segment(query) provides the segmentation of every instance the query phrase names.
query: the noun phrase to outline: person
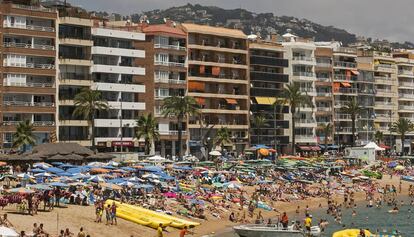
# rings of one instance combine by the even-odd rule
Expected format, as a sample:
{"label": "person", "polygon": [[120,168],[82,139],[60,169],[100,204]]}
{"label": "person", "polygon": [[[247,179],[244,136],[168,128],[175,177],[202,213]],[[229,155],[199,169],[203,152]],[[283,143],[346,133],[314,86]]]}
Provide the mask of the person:
{"label": "person", "polygon": [[115,222],[115,225],[117,225],[116,212],[117,208],[115,202],[113,202],[111,207],[111,211],[112,217],[111,215],[112,223],[111,222],[112,226]]}
{"label": "person", "polygon": [[27,234],[26,236],[25,231],[21,231],[19,237],[27,237]]}
{"label": "person", "polygon": [[86,235],[84,231],[83,232],[83,227],[81,227],[79,232],[78,233],[77,237],[86,237]]}
{"label": "person", "polygon": [[162,223],[160,223],[157,229],[157,237],[163,237],[164,236],[163,233]]}
{"label": "person", "polygon": [[71,232],[70,232],[69,228],[66,228],[64,235],[64,237],[72,237],[74,234]]}
{"label": "person", "polygon": [[360,232],[358,236],[361,237],[366,237],[365,232],[363,229],[360,229]]}
{"label": "person", "polygon": [[35,236],[39,234],[39,229],[36,222],[35,224],[34,222],[33,226],[33,230],[32,231]]}
{"label": "person", "polygon": [[65,237],[65,232],[62,228],[62,230],[60,230],[60,235],[59,233],[58,237]]}
{"label": "person", "polygon": [[312,223],[312,216],[308,214],[306,214],[305,223],[305,227],[307,235],[308,236],[310,236],[311,229]]}
{"label": "person", "polygon": [[106,223],[106,225],[109,225],[109,221],[110,222],[112,218],[111,207],[109,203],[105,209]]}
{"label": "person", "polygon": [[231,212],[230,216],[229,217],[229,221],[233,222],[237,221],[236,220],[234,212]]}
{"label": "person", "polygon": [[2,224],[6,226],[7,227],[14,227],[12,223],[8,220],[8,218],[7,214],[4,214],[2,220],[1,219]]}
{"label": "person", "polygon": [[189,231],[187,226],[184,226],[184,229],[181,230],[180,233],[179,237],[185,237],[185,235],[190,234],[194,234],[194,233]]}
{"label": "person", "polygon": [[281,222],[284,229],[287,229],[289,221],[289,219],[286,213],[287,212],[283,212],[283,214],[281,218]]}

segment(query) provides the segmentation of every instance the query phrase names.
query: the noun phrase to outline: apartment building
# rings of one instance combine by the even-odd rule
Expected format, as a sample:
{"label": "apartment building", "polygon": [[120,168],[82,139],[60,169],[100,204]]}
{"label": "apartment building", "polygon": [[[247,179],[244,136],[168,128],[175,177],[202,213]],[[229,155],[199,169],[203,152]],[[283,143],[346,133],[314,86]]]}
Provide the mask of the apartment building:
{"label": "apartment building", "polygon": [[[398,97],[398,117],[405,118],[410,120],[414,123],[414,54],[411,52],[394,52],[393,56],[395,60],[397,68],[397,75]],[[394,147],[397,151],[401,151],[401,140],[397,140],[397,144],[393,144],[395,136],[390,137],[390,145]],[[411,151],[411,144],[408,142],[404,144],[406,151]],[[407,141],[411,141],[414,137],[414,133],[411,133],[406,136]],[[390,122],[393,122],[392,117]]]}
{"label": "apartment building", "polygon": [[325,144],[325,137],[327,137],[327,142],[332,145],[336,143],[333,138],[333,134],[325,134],[322,126],[329,124],[334,125],[333,112],[333,105],[332,82],[332,77],[333,69],[332,65],[333,59],[333,50],[330,43],[319,42],[315,42],[316,45],[315,56],[316,63],[315,72],[316,79],[315,84],[316,95],[315,100],[315,115],[317,126],[316,131],[317,139],[319,144]]}
{"label": "apartment building", "polygon": [[92,61],[91,72],[91,78],[93,82],[91,88],[100,92],[104,100],[108,102],[109,107],[109,111],[99,111],[94,121],[95,125],[95,143],[99,150],[112,151],[135,151],[139,149],[140,144],[135,138],[135,133],[136,119],[143,113],[146,108],[143,99],[145,91],[145,86],[141,79],[145,76],[146,72],[144,67],[141,62],[145,59],[145,51],[137,43],[145,41],[145,34],[138,32],[136,28],[126,26],[124,21],[124,26],[114,26],[105,21],[96,21],[91,31],[93,44],[91,48]]}
{"label": "apartment building", "polygon": [[[275,148],[282,153],[286,153],[289,143],[289,118],[288,116],[289,110],[288,106],[279,107],[274,105],[277,99],[280,99],[284,85],[289,82],[289,77],[287,73],[288,61],[285,57],[286,52],[281,44],[271,41],[254,40],[249,43],[250,73],[250,113],[252,116],[250,123],[251,129],[251,135],[250,142],[252,145],[263,144]],[[264,116],[267,124],[258,126],[254,121],[257,116]]]}
{"label": "apartment building", "polygon": [[[284,40],[283,45],[285,47],[287,54],[287,58],[289,61],[289,67],[290,83],[295,83],[299,84],[301,92],[310,96],[312,104],[315,105],[315,99],[316,95],[315,84],[316,80],[315,71],[316,62],[315,57],[316,46],[314,42],[306,39],[302,39],[292,34],[288,33],[283,36]],[[301,107],[299,112],[295,114],[296,118],[296,133],[296,142],[300,150],[305,151],[317,151],[321,149],[317,145],[316,129],[317,125],[315,118],[315,110],[311,107],[307,106],[303,108]]]}
{"label": "apartment building", "polygon": [[[350,115],[342,113],[341,108],[345,106],[347,102],[358,98],[358,93],[357,80],[359,74],[357,68],[357,50],[353,48],[340,47],[336,46],[333,49],[333,86],[334,110],[335,132],[335,140],[340,144],[352,144],[352,123]],[[357,121],[359,121],[358,117]]]}
{"label": "apartment building", "polygon": [[0,46],[3,60],[1,61],[0,100],[0,149],[8,149],[12,148],[13,135],[19,122],[29,120],[34,126],[37,143],[49,142],[50,134],[55,132],[56,100],[56,26],[57,12],[37,5],[32,5],[30,1],[1,1],[0,6],[1,18],[3,22],[0,28],[2,44]]}
{"label": "apartment building", "polygon": [[91,51],[93,44],[91,32],[93,21],[88,13],[70,8],[59,9],[58,28],[58,57],[59,69],[58,91],[58,127],[57,136],[59,142],[76,142],[84,146],[91,146],[90,135],[90,123],[81,116],[74,116],[73,112],[75,108],[74,103],[75,96],[84,88],[90,88],[93,83],[90,74],[92,63],[93,65]]}
{"label": "apartment building", "polygon": [[[185,32],[173,22],[168,22],[164,24],[152,25],[142,25],[142,31],[146,34],[147,52],[146,68],[148,69],[145,84],[148,89],[146,95],[147,113],[151,113],[157,118],[160,138],[155,144],[155,150],[160,152],[161,156],[166,157],[172,157],[178,155],[178,126],[176,118],[168,117],[164,117],[161,112],[164,98],[175,96],[184,96],[187,92],[187,55],[186,42],[187,36]],[[181,125],[183,129],[182,140],[182,144],[188,144],[187,121],[183,121]]]}
{"label": "apartment building", "polygon": [[242,152],[248,145],[249,141],[249,65],[247,37],[242,31],[202,25],[188,24],[182,24],[184,30],[187,34],[188,68],[188,95],[196,98],[201,107],[201,115],[196,117],[190,118],[188,126],[192,142],[190,142],[191,153],[193,154],[200,150],[201,145],[199,141],[202,140],[205,134],[204,127],[214,125],[212,136],[220,127],[226,127],[231,131],[232,139],[232,143],[224,145],[230,150],[234,150],[238,153]]}

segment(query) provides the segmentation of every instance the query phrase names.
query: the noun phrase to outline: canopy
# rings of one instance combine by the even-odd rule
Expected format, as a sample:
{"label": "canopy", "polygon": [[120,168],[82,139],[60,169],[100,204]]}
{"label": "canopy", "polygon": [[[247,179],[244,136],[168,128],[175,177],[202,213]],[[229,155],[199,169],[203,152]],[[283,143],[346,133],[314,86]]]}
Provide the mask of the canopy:
{"label": "canopy", "polygon": [[377,151],[384,151],[385,149],[386,148],[382,148],[378,146],[375,142],[371,142],[369,143],[363,147],[366,148],[374,148],[376,152]]}
{"label": "canopy", "polygon": [[20,236],[17,232],[10,228],[4,226],[0,226],[0,236],[5,237],[16,237]]}
{"label": "canopy", "polygon": [[260,155],[264,156],[268,156],[269,154],[269,150],[264,148],[263,148],[259,149],[259,151]]}
{"label": "canopy", "polygon": [[149,161],[156,161],[161,162],[166,160],[166,159],[158,155],[148,158]]}
{"label": "canopy", "polygon": [[381,144],[378,146],[387,150],[391,148],[391,147],[384,144]]}
{"label": "canopy", "polygon": [[222,154],[218,151],[214,150],[216,151],[213,151],[209,152],[209,155],[216,156],[221,156]]}

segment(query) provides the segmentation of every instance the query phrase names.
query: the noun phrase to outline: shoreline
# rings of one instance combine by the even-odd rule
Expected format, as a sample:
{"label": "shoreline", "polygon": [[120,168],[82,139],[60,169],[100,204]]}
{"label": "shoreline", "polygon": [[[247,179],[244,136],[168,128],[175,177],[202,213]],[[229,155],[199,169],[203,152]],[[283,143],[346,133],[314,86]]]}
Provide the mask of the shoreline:
{"label": "shoreline", "polygon": [[[290,218],[303,214],[307,204],[309,206],[310,212],[326,210],[327,206],[327,198],[315,197],[308,199],[289,202],[275,202],[272,208],[278,211],[265,211],[261,209],[264,219],[275,218],[281,213],[286,212]],[[228,214],[222,219],[209,220],[200,224],[202,225],[194,229],[195,233],[193,236],[197,237],[208,236],[215,237],[232,231],[232,227],[243,223],[236,223],[228,221]],[[380,186],[384,186],[387,184],[398,186],[400,179],[399,177],[395,176],[391,179],[388,175],[381,180],[376,180]],[[365,201],[365,194],[363,191],[355,192],[355,203],[361,203]],[[402,192],[397,194],[399,196],[408,196],[408,189],[409,183],[403,181],[402,186]],[[179,232],[175,230],[165,234],[166,237],[172,237],[177,236]],[[333,200],[342,202],[343,198],[341,194],[334,194]],[[296,210],[297,206],[300,206],[300,214],[296,214]],[[254,210],[256,214],[258,209]],[[320,203],[322,207],[319,207]]]}

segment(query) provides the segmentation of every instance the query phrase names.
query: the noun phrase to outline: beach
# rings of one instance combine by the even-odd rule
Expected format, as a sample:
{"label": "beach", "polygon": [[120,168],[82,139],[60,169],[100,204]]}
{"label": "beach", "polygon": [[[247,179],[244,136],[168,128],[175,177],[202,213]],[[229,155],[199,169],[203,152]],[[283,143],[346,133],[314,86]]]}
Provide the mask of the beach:
{"label": "beach", "polygon": [[[33,223],[43,223],[47,232],[51,234],[56,235],[60,229],[64,229],[69,228],[71,232],[77,233],[80,227],[84,228],[85,232],[93,236],[150,236],[155,236],[156,233],[154,229],[146,227],[118,218],[118,225],[115,226],[95,223],[95,212],[93,206],[87,206],[67,205],[67,207],[57,208],[50,212],[39,211],[37,215],[33,216],[16,213],[16,209],[15,205],[10,205],[0,212],[1,213],[8,213],[8,218],[17,230],[23,230],[29,233],[32,229]],[[218,236],[231,230],[231,226],[238,224],[228,221],[228,216],[231,211],[238,211],[236,210],[228,210],[227,215],[223,215],[222,219],[214,219],[212,218],[207,221],[200,221],[201,225],[194,229],[195,233],[193,236],[206,236],[204,235]],[[310,198],[309,199],[290,202],[275,202],[273,208],[280,212],[287,212],[289,216],[294,216],[297,206],[300,206],[302,214],[306,205],[310,206],[311,212],[325,211],[327,206],[325,198]],[[391,180],[387,174],[382,180],[378,180],[379,185],[383,186],[387,184],[398,186],[400,178],[395,176]],[[265,220],[269,218],[277,218],[279,212],[273,211],[263,211],[263,216]],[[165,232],[165,236],[170,237],[178,236],[178,230],[171,228],[167,228],[167,232]],[[355,194],[355,202],[360,202],[365,200],[365,195],[362,191]],[[399,196],[406,196],[409,184],[403,181],[402,192]],[[336,195],[335,199],[342,200],[342,196]],[[322,209],[318,207],[321,203]]]}

